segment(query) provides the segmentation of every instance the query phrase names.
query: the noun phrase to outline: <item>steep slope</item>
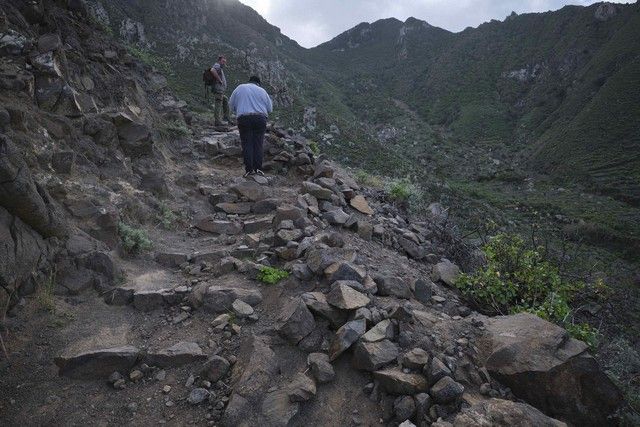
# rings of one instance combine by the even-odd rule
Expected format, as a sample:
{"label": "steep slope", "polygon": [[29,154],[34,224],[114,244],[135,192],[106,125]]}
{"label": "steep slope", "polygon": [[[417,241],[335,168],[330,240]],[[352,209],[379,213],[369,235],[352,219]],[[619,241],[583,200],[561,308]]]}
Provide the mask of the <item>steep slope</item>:
{"label": "steep slope", "polygon": [[[365,81],[374,98],[369,109],[389,110],[389,97],[407,102],[430,126],[444,126],[453,138],[468,147],[480,144],[496,149],[507,147],[528,157],[531,150],[535,154],[524,166],[562,175],[565,179],[574,180],[634,203],[639,202],[640,192],[634,172],[639,170],[637,135],[637,103],[632,102],[638,90],[637,66],[640,49],[639,5],[613,5],[604,3],[585,7],[566,7],[558,11],[539,14],[512,15],[503,22],[495,21],[455,34],[436,29],[423,22],[411,19],[404,23],[392,19],[361,25],[310,51],[308,58],[342,77],[335,79],[342,90],[357,97],[361,90],[355,89]],[[384,114],[368,113],[374,119],[385,118]]]}

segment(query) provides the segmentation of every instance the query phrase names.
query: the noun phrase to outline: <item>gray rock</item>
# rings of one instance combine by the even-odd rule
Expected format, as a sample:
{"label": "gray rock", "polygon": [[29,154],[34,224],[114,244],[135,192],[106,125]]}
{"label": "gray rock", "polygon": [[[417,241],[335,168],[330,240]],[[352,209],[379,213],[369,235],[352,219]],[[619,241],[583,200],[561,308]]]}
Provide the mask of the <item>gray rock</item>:
{"label": "gray rock", "polygon": [[332,225],[338,225],[340,226],[345,224],[349,218],[349,214],[345,213],[341,208],[337,208],[326,212],[323,214],[323,218]]}
{"label": "gray rock", "polygon": [[209,395],[209,391],[203,388],[196,388],[191,391],[189,396],[187,400],[191,405],[197,405],[203,402],[208,399]]}
{"label": "gray rock", "polygon": [[142,290],[134,292],[133,297],[133,304],[136,309],[141,311],[148,312],[159,308],[165,305],[164,290]]}
{"label": "gray rock", "polygon": [[429,390],[426,379],[421,375],[415,374],[408,374],[397,368],[389,368],[384,370],[374,372],[374,378],[378,380],[382,388],[388,393],[398,395],[412,395]]}
{"label": "gray rock", "polygon": [[458,383],[450,377],[443,377],[431,387],[429,393],[436,403],[447,404],[454,402],[464,394],[464,387],[462,384]]}
{"label": "gray rock", "polygon": [[394,335],[394,329],[391,320],[385,319],[378,323],[363,335],[362,341],[367,342],[376,342],[381,341],[387,339],[393,339]]}
{"label": "gray rock", "polygon": [[433,267],[432,274],[432,280],[438,282],[436,281],[441,281],[449,286],[453,286],[460,275],[460,270],[458,266],[454,264],[447,260],[445,260],[437,264]]}
{"label": "gray rock", "polygon": [[205,379],[213,383],[218,381],[225,377],[228,372],[230,368],[230,364],[228,360],[220,356],[215,355],[208,359],[203,365],[200,371],[200,376]]}
{"label": "gray rock", "polygon": [[173,268],[177,268],[183,263],[188,261],[189,257],[186,253],[172,252],[158,252],[155,256],[156,262],[166,267]]}
{"label": "gray rock", "polygon": [[278,324],[277,328],[279,333],[294,345],[298,344],[301,340],[314,330],[316,324],[313,315],[309,310],[301,298],[296,298],[288,303],[284,308],[278,319]]}
{"label": "gray rock", "polygon": [[302,373],[298,373],[293,379],[290,384],[288,388],[288,395],[291,402],[302,402],[307,401],[313,397],[316,393],[316,385],[313,379]]}
{"label": "gray rock", "polygon": [[404,367],[415,370],[422,370],[425,365],[429,362],[429,358],[430,356],[428,352],[420,348],[414,348],[408,352],[403,355],[401,359],[401,363]]}
{"label": "gray rock", "polygon": [[201,219],[195,223],[195,227],[203,231],[204,231],[216,234],[231,235],[236,235],[241,233],[243,229],[242,225],[239,223],[231,221],[226,221],[218,220],[213,217],[209,216]]}
{"label": "gray rock", "polygon": [[253,181],[244,181],[244,180],[230,187],[231,191],[248,200],[254,202],[266,199],[268,196],[267,190],[264,187]]}
{"label": "gray rock", "polygon": [[276,390],[266,394],[261,407],[262,419],[265,423],[265,425],[277,427],[283,427],[287,426],[292,418],[298,413],[300,406],[299,402],[292,402],[289,397],[289,394],[287,390]]}
{"label": "gray rock", "polygon": [[325,383],[329,382],[333,380],[335,376],[335,372],[329,360],[328,354],[320,353],[310,353],[307,358],[307,363],[313,375],[319,383]]}
{"label": "gray rock", "polygon": [[205,360],[207,357],[197,343],[191,342],[180,342],[170,347],[156,352],[150,352],[145,355],[144,360],[145,363],[151,366],[164,367],[178,367],[187,364]]}
{"label": "gray rock", "polygon": [[261,218],[253,220],[248,220],[244,222],[244,233],[250,234],[255,233],[266,230],[271,228],[272,223],[273,219],[272,217],[267,217],[265,218]]}
{"label": "gray rock", "polygon": [[317,199],[322,200],[331,200],[331,196],[334,195],[332,191],[312,182],[304,181],[302,184],[302,192],[307,193],[313,196]]}
{"label": "gray rock", "polygon": [[549,417],[538,410],[527,404],[498,399],[490,399],[490,400],[479,402],[469,408],[463,409],[461,414],[457,415],[453,423],[455,427],[495,426],[496,427],[528,426],[545,427],[566,427],[565,423]]}
{"label": "gray rock", "polygon": [[331,292],[327,295],[326,299],[328,303],[338,308],[346,310],[352,310],[366,306],[371,301],[367,296],[344,284],[340,284],[333,288]]}
{"label": "gray rock", "polygon": [[332,362],[334,360],[360,338],[365,333],[366,327],[366,321],[363,319],[359,319],[348,322],[337,330],[334,338],[331,343],[329,350],[329,357]]}
{"label": "gray rock", "polygon": [[428,415],[431,404],[431,397],[426,393],[420,393],[414,396],[415,400],[416,411],[415,418],[418,422],[424,419],[425,416]]}
{"label": "gray rock", "polygon": [[414,399],[412,396],[399,396],[394,402],[393,407],[396,421],[400,422],[408,420],[413,417],[416,411],[416,407]]}
{"label": "gray rock", "polygon": [[256,214],[267,214],[272,212],[276,210],[277,206],[283,202],[277,199],[266,199],[255,202],[252,207],[252,212]]}
{"label": "gray rock", "polygon": [[360,342],[355,346],[353,356],[353,364],[356,369],[375,371],[396,360],[398,353],[398,349],[395,344],[388,340],[384,340],[376,342]]}
{"label": "gray rock", "polygon": [[429,384],[432,385],[444,377],[453,375],[451,371],[441,360],[436,357],[433,357],[429,366],[425,366],[424,370],[429,380]]}
{"label": "gray rock", "polygon": [[248,202],[239,202],[237,203],[219,203],[215,205],[215,210],[229,214],[245,215],[251,213],[252,203]]}
{"label": "gray rock", "polygon": [[309,292],[301,295],[302,299],[311,311],[327,319],[333,327],[338,328],[346,322],[347,317],[347,313],[344,312],[329,305],[324,294],[320,292]]}
{"label": "gray rock", "polygon": [[239,299],[252,306],[259,304],[262,300],[262,296],[259,290],[242,288],[231,286],[219,286],[215,285],[207,288],[204,295],[203,300],[204,309],[209,312],[214,313],[219,313],[228,311],[232,309],[233,300]]}
{"label": "gray rock", "polygon": [[416,299],[424,304],[426,304],[430,302],[433,295],[433,282],[421,279],[418,279],[414,284],[414,295]]}
{"label": "gray rock", "polygon": [[70,174],[72,171],[75,164],[76,156],[74,151],[66,150],[68,151],[60,151],[52,153],[51,161],[51,165],[54,170],[58,173],[63,174]]}
{"label": "gray rock", "polygon": [[378,287],[378,294],[385,296],[395,296],[401,298],[408,299],[412,297],[411,289],[409,283],[401,278],[393,276],[376,276],[374,279]]}
{"label": "gray rock", "polygon": [[123,372],[128,372],[137,362],[140,356],[140,350],[135,347],[129,346],[110,348],[85,352],[69,357],[61,356],[54,359],[55,364],[59,367],[59,375],[75,379],[104,379],[109,377],[114,371]]}
{"label": "gray rock", "polygon": [[236,299],[232,304],[233,311],[239,318],[243,318],[248,317],[254,314],[254,309],[250,305],[239,299]]}
{"label": "gray rock", "polygon": [[340,281],[356,281],[362,284],[365,279],[366,275],[365,269],[350,262],[341,261],[332,264],[327,267],[324,272],[328,279],[333,282]]}
{"label": "gray rock", "polygon": [[575,425],[607,425],[610,414],[621,404],[622,394],[601,369],[595,359],[587,353],[587,344],[571,338],[563,328],[541,319],[534,315],[524,313],[510,316],[500,316],[488,319],[485,323],[485,332],[479,341],[481,352],[480,356],[491,376],[511,389],[515,395],[542,410],[549,415],[565,420]]}

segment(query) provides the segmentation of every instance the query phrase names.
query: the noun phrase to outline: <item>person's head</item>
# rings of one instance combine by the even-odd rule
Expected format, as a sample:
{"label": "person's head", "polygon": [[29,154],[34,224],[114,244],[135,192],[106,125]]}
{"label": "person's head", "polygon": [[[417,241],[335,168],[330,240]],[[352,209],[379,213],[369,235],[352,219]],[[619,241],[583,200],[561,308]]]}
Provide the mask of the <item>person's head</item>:
{"label": "person's head", "polygon": [[250,83],[257,84],[255,85],[261,86],[261,81],[259,77],[254,75],[249,78],[249,83]]}
{"label": "person's head", "polygon": [[218,63],[221,65],[225,65],[227,61],[225,56],[223,55],[219,55],[218,58]]}

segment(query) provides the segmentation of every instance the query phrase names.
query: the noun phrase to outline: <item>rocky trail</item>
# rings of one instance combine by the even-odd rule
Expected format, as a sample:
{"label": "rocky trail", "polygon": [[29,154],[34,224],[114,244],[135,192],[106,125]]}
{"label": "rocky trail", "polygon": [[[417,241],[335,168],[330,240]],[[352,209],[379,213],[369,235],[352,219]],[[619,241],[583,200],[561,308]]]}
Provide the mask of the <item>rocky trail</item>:
{"label": "rocky trail", "polygon": [[[36,303],[27,304],[18,316],[37,318],[14,333],[13,355],[2,389],[16,391],[9,405],[2,408],[9,426],[28,419],[28,424],[239,425],[382,425],[412,420],[417,423],[455,418],[456,425],[473,425],[455,416],[463,402],[489,419],[515,406],[526,414],[526,423],[560,425],[528,406],[492,398],[515,398],[509,388],[498,384],[480,364],[480,342],[488,319],[468,309],[446,286],[460,270],[453,264],[429,252],[428,224],[409,224],[399,215],[383,214],[395,209],[381,202],[368,203],[361,188],[337,166],[322,158],[315,162],[306,141],[274,131],[268,135],[268,177],[243,178],[237,131],[226,134],[203,134],[181,149],[174,162],[193,172],[197,186],[184,185],[184,198],[173,201],[172,210],[186,213],[188,220],[171,231],[155,226],[148,231],[155,244],[153,254],[120,261],[126,279],[115,288],[56,299],[54,314],[34,313]],[[262,265],[275,265],[293,273],[275,285],[256,280]],[[572,340],[555,344],[581,355],[585,348]],[[61,315],[63,326],[50,323]],[[547,329],[560,329],[541,320]],[[290,168],[284,176],[282,164]],[[532,319],[522,325],[528,330]]]}
{"label": "rocky trail", "polygon": [[467,306],[452,286],[457,276],[483,262],[477,250],[460,240],[437,208],[419,222],[379,191],[360,186],[341,165],[314,151],[310,140],[271,124],[265,140],[265,176],[243,177],[238,131],[214,132],[206,115],[194,113],[169,90],[166,79],[96,27],[83,1],[0,1],[0,249],[0,303],[7,308],[0,329],[4,347],[0,361],[0,425],[206,425],[243,426],[358,425],[447,426],[612,425],[622,397],[583,344],[555,325],[529,314],[488,318]]}

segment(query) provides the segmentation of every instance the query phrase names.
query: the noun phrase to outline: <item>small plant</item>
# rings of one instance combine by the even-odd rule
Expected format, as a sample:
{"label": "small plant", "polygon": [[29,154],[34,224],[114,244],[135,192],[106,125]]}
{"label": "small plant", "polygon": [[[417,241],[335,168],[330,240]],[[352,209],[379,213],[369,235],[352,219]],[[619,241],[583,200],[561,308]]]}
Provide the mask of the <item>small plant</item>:
{"label": "small plant", "polygon": [[529,312],[565,327],[571,335],[584,341],[591,346],[597,345],[598,332],[589,325],[573,323],[573,311],[570,304],[580,291],[584,289],[584,284],[564,281],[561,277],[557,267],[544,259],[538,249],[527,249],[522,238],[518,235],[498,234],[483,248],[487,263],[486,267],[473,274],[462,274],[455,284],[465,297],[490,314],[508,314],[522,312]]}
{"label": "small plant", "polygon": [[190,130],[184,122],[177,120],[169,122],[164,125],[163,130],[167,133],[171,135],[186,136],[190,135]]}
{"label": "small plant", "polygon": [[49,274],[46,281],[39,287],[36,293],[36,299],[38,306],[42,309],[51,313],[55,313],[55,306],[54,293],[56,272],[53,269]]}
{"label": "small plant", "polygon": [[383,181],[380,177],[372,175],[363,170],[358,170],[355,174],[355,178],[358,183],[362,185],[371,187],[380,188],[384,187]]}
{"label": "small plant", "polygon": [[319,144],[315,141],[310,141],[309,146],[309,147],[315,156],[318,156],[320,153],[320,149]]}
{"label": "small plant", "polygon": [[121,222],[119,225],[119,233],[123,249],[128,253],[133,255],[148,251],[152,248],[152,243],[146,231],[142,229],[138,229]]}
{"label": "small plant", "polygon": [[171,230],[175,228],[175,222],[177,218],[176,214],[164,203],[160,203],[160,213],[157,218],[163,228],[167,230]]}
{"label": "small plant", "polygon": [[417,193],[415,187],[411,182],[406,179],[396,180],[392,181],[388,189],[388,192],[391,198],[397,201],[407,201]]}
{"label": "small plant", "polygon": [[271,285],[276,284],[282,280],[288,278],[290,274],[288,271],[277,268],[265,266],[261,266],[257,277],[259,281]]}

